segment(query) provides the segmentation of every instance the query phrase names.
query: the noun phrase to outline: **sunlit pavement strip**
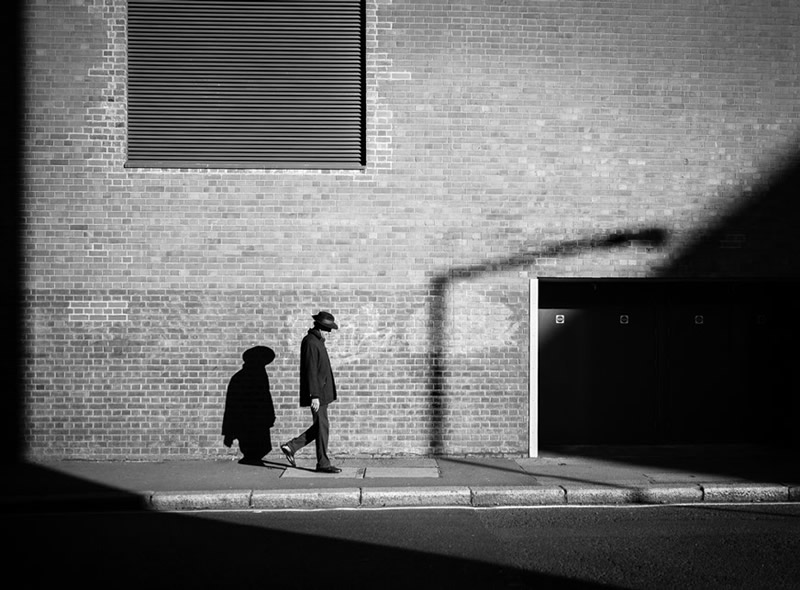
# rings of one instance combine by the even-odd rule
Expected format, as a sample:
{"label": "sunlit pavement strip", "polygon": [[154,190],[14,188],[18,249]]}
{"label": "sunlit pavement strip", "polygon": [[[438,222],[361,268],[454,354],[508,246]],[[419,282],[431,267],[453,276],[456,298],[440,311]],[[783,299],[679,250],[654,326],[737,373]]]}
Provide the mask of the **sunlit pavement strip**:
{"label": "sunlit pavement strip", "polygon": [[302,479],[314,478],[339,479],[363,479],[365,467],[344,467],[340,473],[332,474],[315,472],[312,468],[287,468],[281,476],[281,479],[293,478]]}
{"label": "sunlit pavement strip", "polygon": [[[635,461],[626,462],[565,457],[521,458],[505,462],[499,460],[363,457],[337,457],[333,463],[344,470],[337,474],[316,473],[314,457],[308,452],[295,468],[281,462],[268,462],[269,471],[239,469],[237,464],[212,465],[214,478],[197,479],[209,474],[207,462],[139,465],[135,464],[66,464],[72,468],[79,468],[78,476],[91,480],[131,490],[140,499],[135,505],[159,511],[310,509],[371,509],[395,507],[471,507],[475,508],[555,506],[572,507],[723,504],[742,504],[800,502],[800,478],[794,462],[775,466],[771,479],[761,476],[761,484],[735,475],[726,476],[695,465],[684,469]],[[65,503],[86,508],[87,497],[68,495],[45,498],[33,507],[38,510],[47,502],[57,502],[56,508],[61,509]],[[31,500],[18,496],[22,508],[30,509]],[[271,489],[279,477],[291,478],[276,489]],[[175,478],[176,491],[165,491],[171,480],[163,478]],[[62,464],[60,470],[70,471]]]}
{"label": "sunlit pavement strip", "polygon": [[415,468],[411,467],[366,467],[365,478],[439,478],[440,476],[438,468],[432,467]]}
{"label": "sunlit pavement strip", "polygon": [[337,478],[362,479],[395,478],[428,479],[440,477],[438,468],[434,467],[343,467],[341,473],[333,474],[317,473],[311,468],[302,468],[287,468],[281,476],[283,478]]}

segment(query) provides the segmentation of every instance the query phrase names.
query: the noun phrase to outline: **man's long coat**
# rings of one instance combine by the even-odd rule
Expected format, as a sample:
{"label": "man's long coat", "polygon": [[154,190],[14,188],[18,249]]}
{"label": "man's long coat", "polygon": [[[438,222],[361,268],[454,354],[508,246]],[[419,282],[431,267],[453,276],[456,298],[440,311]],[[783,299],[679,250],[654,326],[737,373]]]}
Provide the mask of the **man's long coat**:
{"label": "man's long coat", "polygon": [[301,342],[300,377],[300,407],[307,407],[311,405],[312,398],[319,398],[321,404],[326,405],[337,399],[336,387],[331,365],[321,332],[317,329],[311,329]]}

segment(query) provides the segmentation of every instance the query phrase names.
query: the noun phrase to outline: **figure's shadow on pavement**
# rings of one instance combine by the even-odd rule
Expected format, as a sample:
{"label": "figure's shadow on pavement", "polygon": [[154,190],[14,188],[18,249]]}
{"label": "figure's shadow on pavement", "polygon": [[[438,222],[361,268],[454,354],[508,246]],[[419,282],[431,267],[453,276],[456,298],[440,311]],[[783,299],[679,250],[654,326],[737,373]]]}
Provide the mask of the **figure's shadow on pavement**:
{"label": "figure's shadow on pavement", "polygon": [[254,461],[252,462],[242,459],[237,462],[242,466],[255,467],[261,467],[274,470],[283,470],[290,467],[290,466],[284,464],[280,464],[265,460]]}
{"label": "figure's shadow on pavement", "polygon": [[279,463],[263,460],[257,463],[242,462],[240,459],[239,464],[246,466],[251,466],[268,468],[268,469],[284,471],[289,470],[302,471],[316,473],[316,469],[299,466],[294,467],[285,463]]}

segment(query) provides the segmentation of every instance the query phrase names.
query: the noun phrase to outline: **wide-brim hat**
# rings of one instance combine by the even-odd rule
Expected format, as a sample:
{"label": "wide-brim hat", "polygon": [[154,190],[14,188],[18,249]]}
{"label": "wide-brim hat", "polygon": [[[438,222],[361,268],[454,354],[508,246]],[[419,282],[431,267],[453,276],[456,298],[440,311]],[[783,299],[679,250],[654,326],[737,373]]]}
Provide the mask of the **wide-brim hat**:
{"label": "wide-brim hat", "polygon": [[255,346],[245,351],[242,356],[245,363],[251,363],[265,366],[270,364],[275,358],[275,353],[271,348],[264,346]]}
{"label": "wide-brim hat", "polygon": [[333,315],[326,311],[321,311],[315,315],[311,315],[317,325],[324,329],[330,330],[333,329],[338,329],[338,325],[336,324],[335,319]]}

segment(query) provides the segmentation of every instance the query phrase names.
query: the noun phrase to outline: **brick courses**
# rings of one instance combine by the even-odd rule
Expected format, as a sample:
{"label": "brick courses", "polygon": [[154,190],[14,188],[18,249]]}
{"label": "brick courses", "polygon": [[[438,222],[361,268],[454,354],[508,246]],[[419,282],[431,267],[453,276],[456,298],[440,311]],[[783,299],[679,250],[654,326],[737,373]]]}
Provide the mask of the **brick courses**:
{"label": "brick courses", "polygon": [[[527,449],[528,279],[535,276],[626,277],[703,274],[710,268],[724,277],[797,272],[771,251],[740,251],[771,236],[780,244],[794,241],[794,228],[774,222],[725,232],[707,267],[691,267],[684,252],[729,213],[764,192],[774,175],[796,159],[800,114],[800,7],[794,0],[713,2],[547,1],[367,2],[367,167],[364,171],[172,170],[125,168],[125,4],[122,0],[58,2],[27,2],[24,38],[23,226],[26,452],[33,458],[144,459],[232,456],[219,437],[225,385],[241,363],[241,352],[256,343],[274,347],[278,359],[268,367],[278,416],[272,439],[279,443],[308,422],[296,403],[298,346],[314,312],[328,308],[342,324],[329,346],[342,398],[332,411],[333,454],[525,453]],[[645,228],[664,229],[669,241],[576,249],[570,243]]]}

